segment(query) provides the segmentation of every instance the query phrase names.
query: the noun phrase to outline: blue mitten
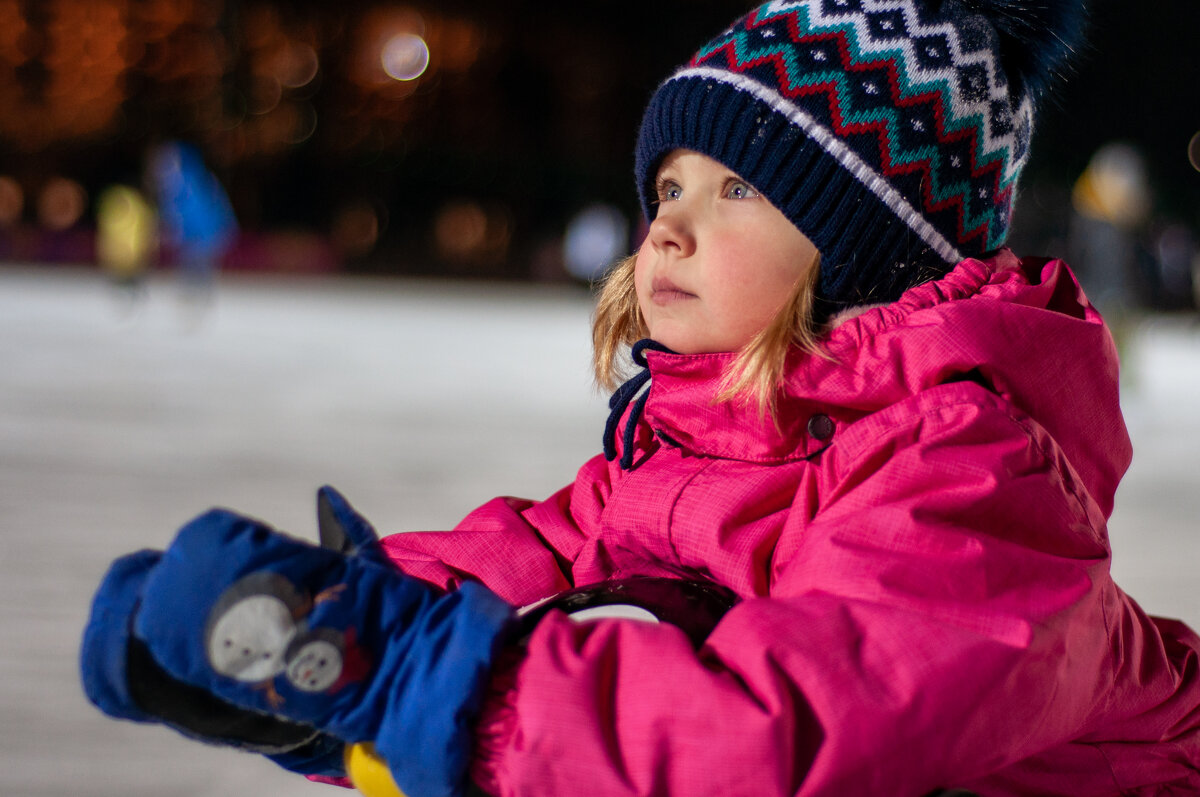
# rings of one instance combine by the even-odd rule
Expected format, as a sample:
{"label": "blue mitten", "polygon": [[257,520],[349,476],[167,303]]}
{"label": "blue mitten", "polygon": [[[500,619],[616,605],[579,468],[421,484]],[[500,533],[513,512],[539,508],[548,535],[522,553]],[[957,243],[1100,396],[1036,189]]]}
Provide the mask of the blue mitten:
{"label": "blue mitten", "polygon": [[117,718],[164,724],[194,739],[263,754],[286,768],[301,774],[335,776],[343,775],[344,742],[307,724],[298,723],[236,706],[204,690],[173,678],[152,658],[144,642],[132,635],[133,618],[142,604],[142,588],[163,555],[158,551],[146,550],[115,560],[97,591],[81,647],[81,673],[85,694],[105,713]]}
{"label": "blue mitten", "polygon": [[373,530],[331,489],[323,488],[323,540],[332,517],[342,541],[331,550],[289,538],[252,519],[215,509],[186,525],[159,559],[146,565],[131,636],[144,645],[149,656],[171,677],[235,706],[317,730],[346,742],[372,741],[402,790],[411,797],[460,794],[465,787],[472,725],[479,708],[494,654],[512,625],[512,608],[484,587],[470,582],[444,596],[395,570],[380,551]]}

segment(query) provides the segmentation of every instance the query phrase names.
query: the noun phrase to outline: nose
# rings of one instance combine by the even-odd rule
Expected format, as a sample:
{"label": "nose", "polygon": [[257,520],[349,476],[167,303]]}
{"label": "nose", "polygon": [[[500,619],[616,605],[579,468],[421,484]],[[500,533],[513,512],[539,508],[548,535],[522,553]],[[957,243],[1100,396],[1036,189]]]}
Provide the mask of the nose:
{"label": "nose", "polygon": [[683,214],[679,212],[668,212],[661,210],[649,227],[648,239],[655,248],[660,251],[674,250],[675,254],[680,257],[690,256],[695,250],[696,242],[691,228]]}

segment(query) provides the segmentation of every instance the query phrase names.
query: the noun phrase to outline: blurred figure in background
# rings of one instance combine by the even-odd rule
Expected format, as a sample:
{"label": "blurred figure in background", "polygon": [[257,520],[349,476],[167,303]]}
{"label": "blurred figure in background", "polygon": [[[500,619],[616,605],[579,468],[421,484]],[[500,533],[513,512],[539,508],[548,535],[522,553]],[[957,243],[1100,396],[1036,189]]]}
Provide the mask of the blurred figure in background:
{"label": "blurred figure in background", "polygon": [[226,193],[215,175],[205,166],[203,158],[194,146],[180,142],[168,142],[155,147],[149,154],[147,177],[158,206],[162,243],[178,265],[186,297],[191,297],[201,307],[210,299],[216,271],[235,239],[238,225]]}
{"label": "blurred figure in background", "polygon": [[1131,146],[1123,143],[1109,143],[1098,149],[1074,186],[1072,194],[1073,211],[1069,236],[1070,256],[1081,282],[1093,304],[1100,309],[1113,327],[1119,327],[1119,317],[1128,312],[1140,286],[1134,279],[1137,264],[1140,236],[1151,211],[1151,196],[1142,155]]}
{"label": "blurred figure in background", "polygon": [[96,212],[96,252],[97,262],[110,278],[118,290],[124,309],[131,309],[143,293],[145,276],[157,250],[157,213],[139,190],[126,184],[114,184],[103,191],[97,201]]}
{"label": "blurred figure in background", "polygon": [[1157,233],[1154,240],[1154,272],[1152,276],[1153,299],[1155,307],[1168,310],[1186,309],[1190,306],[1200,307],[1194,304],[1193,264],[1197,256],[1197,245],[1191,229],[1184,224],[1172,222],[1162,227]]}

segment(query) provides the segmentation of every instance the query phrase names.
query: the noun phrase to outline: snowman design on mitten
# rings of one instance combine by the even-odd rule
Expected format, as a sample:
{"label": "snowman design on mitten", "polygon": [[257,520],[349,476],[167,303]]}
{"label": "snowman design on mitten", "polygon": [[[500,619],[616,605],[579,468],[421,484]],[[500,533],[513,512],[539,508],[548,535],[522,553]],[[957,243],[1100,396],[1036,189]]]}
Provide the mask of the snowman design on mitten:
{"label": "snowman design on mitten", "polygon": [[298,635],[289,647],[285,657],[285,675],[288,681],[299,690],[309,692],[335,691],[335,686],[340,686],[344,662],[343,652],[346,646],[346,636],[332,628],[317,628]]}
{"label": "snowman design on mitten", "polygon": [[260,571],[239,579],[222,594],[209,614],[205,635],[205,648],[209,664],[219,674],[263,688],[271,705],[277,708],[284,700],[274,688],[274,679],[281,674],[298,690],[311,693],[334,691],[346,682],[344,677],[347,649],[352,646],[354,633],[344,633],[332,628],[307,628],[306,618],[313,607],[322,602],[335,600],[345,585],[337,585],[311,598],[278,572]]}

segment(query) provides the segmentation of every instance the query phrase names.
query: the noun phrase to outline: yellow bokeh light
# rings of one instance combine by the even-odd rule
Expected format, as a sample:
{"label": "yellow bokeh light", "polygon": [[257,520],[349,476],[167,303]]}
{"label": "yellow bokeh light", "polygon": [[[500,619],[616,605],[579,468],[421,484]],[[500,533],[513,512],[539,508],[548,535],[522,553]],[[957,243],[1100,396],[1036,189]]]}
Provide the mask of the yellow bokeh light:
{"label": "yellow bokeh light", "polygon": [[505,208],[497,206],[486,208],[471,200],[452,201],[441,208],[434,221],[434,238],[439,256],[450,261],[482,263],[499,261],[505,256],[511,241],[511,217]]}
{"label": "yellow bokeh light", "polygon": [[37,207],[39,220],[46,229],[61,231],[73,226],[81,217],[86,207],[87,195],[82,186],[74,180],[61,177],[53,177],[46,182],[38,197]]}
{"label": "yellow bokeh light", "polygon": [[279,82],[287,88],[299,88],[309,84],[316,76],[320,65],[318,56],[314,48],[306,43],[291,41],[275,55],[273,66]]}
{"label": "yellow bokeh light", "polygon": [[0,227],[12,227],[21,219],[24,203],[24,193],[20,185],[14,178],[7,176],[0,176]]}

